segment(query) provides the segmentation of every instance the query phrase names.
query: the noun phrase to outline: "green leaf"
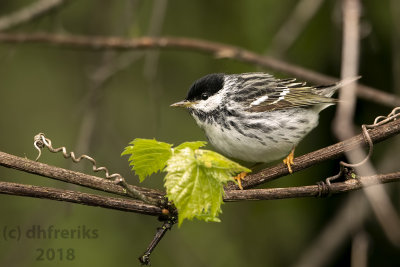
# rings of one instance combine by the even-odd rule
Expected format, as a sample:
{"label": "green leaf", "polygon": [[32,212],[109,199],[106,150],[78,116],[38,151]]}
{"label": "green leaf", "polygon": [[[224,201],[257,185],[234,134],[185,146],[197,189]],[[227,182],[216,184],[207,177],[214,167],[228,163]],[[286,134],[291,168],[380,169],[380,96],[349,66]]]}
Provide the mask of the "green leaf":
{"label": "green leaf", "polygon": [[199,149],[199,148],[204,146],[208,143],[204,141],[196,141],[194,142],[185,142],[174,148],[175,151],[179,151],[180,150],[188,147],[192,149],[193,150]]}
{"label": "green leaf", "polygon": [[233,176],[241,172],[250,172],[250,170],[230,160],[215,152],[207,150],[192,150],[189,146],[175,152],[167,162],[166,170],[168,173],[165,178],[165,185],[168,198],[173,201],[179,212],[179,217],[178,225],[181,225],[184,219],[191,219],[195,218],[207,221],[219,221],[218,216],[221,211],[220,207],[223,202],[223,186],[229,181],[233,181]]}
{"label": "green leaf", "polygon": [[154,140],[146,139],[136,139],[127,146],[121,155],[130,155],[129,160],[141,182],[148,176],[153,173],[162,170],[168,171],[164,179],[168,198],[173,201],[179,212],[179,226],[186,219],[191,219],[196,218],[200,220],[219,222],[218,216],[221,212],[221,205],[223,202],[223,186],[229,181],[233,181],[232,177],[241,172],[250,172],[250,170],[232,161],[213,151],[198,149],[207,143],[202,141],[192,142],[185,142],[172,149],[172,145]]}
{"label": "green leaf", "polygon": [[132,155],[129,157],[130,165],[133,165],[132,169],[138,175],[141,182],[148,176],[159,171],[163,170],[166,164],[167,160],[171,157],[172,153],[171,144],[166,143],[157,141],[153,139],[142,139],[138,138],[129,143],[133,144],[125,148],[122,155]]}

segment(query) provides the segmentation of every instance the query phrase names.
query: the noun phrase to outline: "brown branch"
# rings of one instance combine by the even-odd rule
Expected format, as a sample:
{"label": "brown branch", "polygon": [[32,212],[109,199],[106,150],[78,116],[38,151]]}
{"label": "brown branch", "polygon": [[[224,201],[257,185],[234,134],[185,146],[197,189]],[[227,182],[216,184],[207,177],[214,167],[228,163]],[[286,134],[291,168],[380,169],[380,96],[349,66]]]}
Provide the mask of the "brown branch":
{"label": "brown branch", "polygon": [[8,14],[0,18],[0,31],[4,31],[22,24],[26,23],[46,14],[65,4],[69,0],[40,0],[26,6],[19,10],[14,12],[15,13]]}
{"label": "brown branch", "polygon": [[[243,190],[231,190],[225,191],[224,201],[228,202],[248,200],[269,200],[293,198],[310,197],[316,197],[321,194],[321,188],[317,185],[312,185],[310,186],[306,186],[282,188],[255,189]],[[397,173],[384,174],[372,176],[361,177],[357,179],[351,179],[344,182],[338,182],[331,184],[329,191],[330,194],[334,194],[343,193],[376,185],[383,183],[398,182],[400,179],[400,172],[395,172]]]}
{"label": "brown branch", "polygon": [[[134,200],[103,196],[60,189],[29,185],[25,185],[0,181],[0,193],[4,194],[30,197],[47,199],[74,203],[105,208],[138,213],[149,215],[158,216],[162,215],[162,209],[154,205],[146,204],[140,201]],[[320,188],[316,185],[311,186],[307,186],[283,188],[258,189],[244,190],[234,190],[226,191],[224,199],[227,202],[249,200],[270,200],[307,197],[317,197],[320,193]],[[331,194],[345,193],[350,191],[362,189],[365,185],[372,186],[382,183],[398,182],[400,178],[400,172],[385,174],[367,177],[362,177],[358,179],[353,179],[342,182],[332,184],[330,190]]]}
{"label": "brown branch", "polygon": [[[79,185],[94,189],[125,196],[129,196],[124,188],[114,183],[113,181],[98,177],[53,166],[23,158],[8,154],[0,151],[0,165],[3,166],[38,175],[58,180],[65,182]],[[139,191],[149,198],[160,202],[163,198],[163,193],[157,190],[141,187],[129,185],[132,189]]]}
{"label": "brown branch", "polygon": [[136,200],[102,196],[91,194],[59,189],[38,186],[30,185],[25,185],[14,183],[0,181],[0,193],[3,194],[23,196],[48,199],[52,200],[63,201],[80,204],[105,208],[138,213],[149,215],[158,216],[162,215],[162,209],[154,205],[147,204]]}
{"label": "brown branch", "polygon": [[[295,158],[292,168],[294,172],[304,169],[330,159],[333,159],[341,156],[346,152],[354,149],[361,145],[365,145],[367,144],[362,134],[360,134],[344,141]],[[264,169],[257,173],[246,176],[242,182],[243,188],[250,188],[289,174],[287,167],[283,164],[277,164],[279,165]],[[393,136],[400,133],[400,120],[396,120],[385,124],[384,124],[368,131],[373,142],[376,143],[380,142]],[[238,189],[237,185],[233,184],[226,187],[227,190]]]}
{"label": "brown branch", "polygon": [[[110,181],[105,179],[48,165],[38,162],[8,154],[0,151],[0,165],[58,180],[112,193],[125,196],[127,195],[123,188]],[[341,156],[345,151],[349,151],[360,145],[366,144],[362,134],[361,134],[347,140],[325,148],[295,158],[293,168],[295,172],[326,160],[335,158]],[[288,174],[288,169],[282,164],[265,169],[256,174],[248,175],[242,182],[243,188],[250,188]],[[396,120],[377,127],[368,131],[374,143],[382,141],[400,132],[400,120]],[[160,201],[164,198],[164,193],[157,190],[150,189],[129,185],[133,188],[141,192],[148,197]],[[228,185],[225,190],[238,189],[236,185]]]}
{"label": "brown branch", "polygon": [[[0,33],[0,42],[7,43],[41,43],[56,46],[98,50],[102,50],[106,49],[113,50],[132,50],[159,49],[182,49],[211,54],[220,58],[228,58],[251,64],[269,68],[276,71],[285,73],[304,80],[317,84],[326,84],[335,82],[339,79],[325,75],[291,64],[266,56],[261,55],[239,47],[197,39],[186,38],[164,37],[157,38],[145,37],[133,39],[127,39],[115,37],[102,37],[67,35],[56,35],[43,33],[23,34],[14,34]],[[395,96],[364,85],[358,85],[357,90],[358,96],[367,100],[377,103],[383,104],[391,107],[400,106],[400,98]]]}

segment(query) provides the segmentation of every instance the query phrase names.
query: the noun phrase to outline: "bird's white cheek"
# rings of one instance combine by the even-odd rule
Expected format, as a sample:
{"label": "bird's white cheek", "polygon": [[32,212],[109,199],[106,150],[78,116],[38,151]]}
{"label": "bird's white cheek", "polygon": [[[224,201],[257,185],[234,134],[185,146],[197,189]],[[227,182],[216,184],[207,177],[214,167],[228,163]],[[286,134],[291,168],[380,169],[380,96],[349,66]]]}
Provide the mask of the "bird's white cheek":
{"label": "bird's white cheek", "polygon": [[219,104],[219,102],[212,101],[214,100],[210,98],[206,100],[202,100],[198,102],[198,103],[193,106],[194,109],[199,110],[205,112],[210,112],[218,108]]}
{"label": "bird's white cheek", "polygon": [[206,106],[203,100],[196,103],[196,104],[192,106],[193,109],[198,110],[204,110],[204,109]]}

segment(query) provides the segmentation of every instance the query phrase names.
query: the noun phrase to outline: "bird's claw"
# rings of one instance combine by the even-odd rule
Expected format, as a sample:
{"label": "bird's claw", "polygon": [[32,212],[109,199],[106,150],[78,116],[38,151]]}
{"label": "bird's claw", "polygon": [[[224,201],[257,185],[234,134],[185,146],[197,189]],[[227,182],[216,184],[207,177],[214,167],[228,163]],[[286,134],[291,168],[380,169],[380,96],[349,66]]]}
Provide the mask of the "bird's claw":
{"label": "bird's claw", "polygon": [[243,172],[234,177],[235,180],[237,180],[238,186],[242,191],[243,189],[241,181],[247,174],[246,172]]}
{"label": "bird's claw", "polygon": [[293,173],[291,166],[292,165],[294,164],[294,149],[295,151],[294,147],[291,152],[289,154],[283,161],[283,163],[287,166],[289,173]]}

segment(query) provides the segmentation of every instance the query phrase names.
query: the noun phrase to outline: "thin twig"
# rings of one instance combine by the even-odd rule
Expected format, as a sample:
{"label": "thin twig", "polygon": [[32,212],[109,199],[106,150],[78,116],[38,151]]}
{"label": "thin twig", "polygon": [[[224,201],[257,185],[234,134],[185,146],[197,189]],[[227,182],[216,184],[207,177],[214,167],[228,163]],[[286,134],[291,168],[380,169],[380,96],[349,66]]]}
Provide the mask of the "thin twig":
{"label": "thin twig", "polygon": [[[343,30],[342,53],[342,57],[341,78],[344,79],[358,76],[359,46],[359,30],[360,4],[359,0],[344,0],[342,9],[343,13]],[[356,103],[356,81],[354,82],[342,87],[339,91],[339,101],[337,106],[335,119],[334,122],[334,131],[339,140],[343,140],[354,135],[354,130],[353,121]]]}
{"label": "thin twig", "polygon": [[14,12],[15,13],[8,14],[0,18],[0,31],[4,31],[22,24],[29,22],[54,10],[60,7],[64,4],[71,0],[38,0],[29,5],[26,6],[19,10]]}
{"label": "thin twig", "polygon": [[[148,125],[147,129],[155,135],[158,135],[159,127],[161,120],[161,110],[160,99],[161,101],[163,87],[158,85],[156,77],[159,63],[160,53],[160,49],[154,49],[152,50],[148,50],[144,52],[145,59],[143,69],[143,75],[147,82],[146,89],[150,100],[149,103],[149,108],[152,112],[147,115],[152,118],[152,123]],[[153,3],[151,15],[149,21],[149,27],[147,32],[147,36],[154,37],[158,37],[161,35],[164,25],[164,21],[166,16],[168,4],[168,0],[154,0]]]}
{"label": "thin twig", "polygon": [[[290,75],[297,78],[317,84],[328,84],[338,82],[336,78],[313,71],[266,56],[254,53],[239,47],[198,39],[171,37],[164,37],[156,38],[146,37],[131,39],[127,39],[115,37],[102,37],[67,35],[56,35],[44,33],[20,34],[14,34],[0,33],[0,42],[7,43],[41,43],[55,46],[99,50],[109,49],[110,50],[135,50],[154,49],[158,48],[163,49],[180,49],[191,50],[211,54],[220,58],[228,58],[267,68]],[[363,85],[358,85],[357,90],[358,96],[367,100],[377,103],[392,107],[400,106],[400,98],[394,95]]]}
{"label": "thin twig", "polygon": [[392,63],[392,73],[394,88],[394,93],[400,94],[400,75],[397,74],[400,73],[400,16],[399,18],[400,10],[400,2],[397,0],[390,0],[390,12],[392,21],[391,24],[392,34],[391,32],[392,44],[392,59],[391,57]]}
{"label": "thin twig", "polygon": [[138,257],[141,264],[145,265],[149,265],[150,263],[150,258],[151,254],[168,230],[171,230],[172,226],[176,223],[177,218],[173,216],[168,219],[169,220],[164,221],[162,226],[158,228],[156,233],[153,239],[150,243],[148,247],[142,256]]}
{"label": "thin twig", "polygon": [[[343,22],[343,38],[341,78],[344,79],[358,75],[359,47],[359,22],[361,11],[361,2],[358,0],[342,0]],[[371,205],[372,209],[386,236],[393,244],[400,246],[400,220],[395,209],[383,187],[366,188],[364,191]],[[334,131],[340,141],[354,135],[354,130],[353,121],[357,99],[356,96],[356,88],[354,83],[341,88],[339,95],[339,101],[334,123]],[[369,159],[372,149],[370,144],[370,152],[367,156],[360,146],[351,151],[347,151],[345,154],[350,163],[348,165],[354,168],[357,174],[362,176],[373,175],[377,173],[373,165]]]}
{"label": "thin twig", "polygon": [[363,230],[359,230],[355,235],[352,240],[351,257],[351,267],[367,267],[368,265],[368,253],[369,241],[368,234]]}
{"label": "thin twig", "polygon": [[160,207],[153,205],[144,203],[136,200],[102,196],[91,194],[78,192],[67,190],[52,188],[30,185],[26,185],[0,181],[0,193],[3,194],[23,196],[69,202],[74,203],[105,208],[138,213],[149,215],[158,216],[162,216],[162,210]]}
{"label": "thin twig", "polygon": [[286,21],[282,25],[277,33],[274,37],[271,43],[271,47],[268,52],[275,55],[282,55],[289,49],[300,34],[306,27],[308,23],[313,17],[316,14],[324,0],[300,0],[297,4],[293,11],[288,15]]}
{"label": "thin twig", "polygon": [[[148,32],[148,36],[155,37],[160,36],[162,29],[163,23],[165,18],[168,2],[168,0],[157,0],[153,2],[153,8],[151,17],[149,22],[150,24]],[[159,51],[149,51],[145,56],[144,71],[144,75],[149,81],[153,80],[156,74],[159,56]]]}
{"label": "thin twig", "polygon": [[[321,196],[321,189],[319,185],[312,185],[310,186],[305,186],[281,188],[254,189],[242,190],[226,190],[224,200],[226,202],[246,200],[271,200],[292,198],[315,197]],[[334,183],[330,186],[329,191],[330,194],[338,194],[361,189],[366,185],[368,187],[385,183],[396,182],[400,181],[400,172],[394,172],[396,173],[382,174],[373,176],[359,177],[356,179],[350,179],[344,182],[340,182]]]}

